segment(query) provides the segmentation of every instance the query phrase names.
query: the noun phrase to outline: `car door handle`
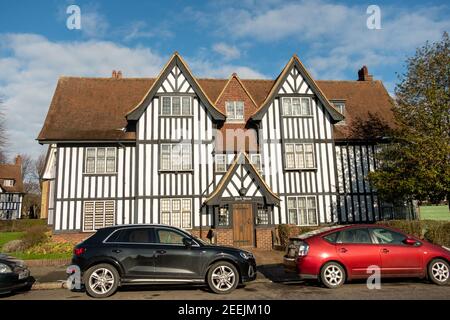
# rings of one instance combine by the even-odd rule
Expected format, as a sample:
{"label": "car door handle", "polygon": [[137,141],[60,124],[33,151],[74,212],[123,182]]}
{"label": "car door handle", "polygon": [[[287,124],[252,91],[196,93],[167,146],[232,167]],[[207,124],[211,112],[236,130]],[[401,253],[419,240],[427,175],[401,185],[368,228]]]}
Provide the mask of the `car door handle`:
{"label": "car door handle", "polygon": [[118,249],[114,249],[114,250],[111,251],[115,253],[119,253],[122,251]]}
{"label": "car door handle", "polygon": [[159,254],[164,254],[167,252],[164,250],[157,250],[156,253]]}
{"label": "car door handle", "polygon": [[389,250],[385,248],[380,251],[385,254],[389,253]]}
{"label": "car door handle", "polygon": [[342,253],[346,253],[348,250],[345,248],[341,248],[338,250]]}

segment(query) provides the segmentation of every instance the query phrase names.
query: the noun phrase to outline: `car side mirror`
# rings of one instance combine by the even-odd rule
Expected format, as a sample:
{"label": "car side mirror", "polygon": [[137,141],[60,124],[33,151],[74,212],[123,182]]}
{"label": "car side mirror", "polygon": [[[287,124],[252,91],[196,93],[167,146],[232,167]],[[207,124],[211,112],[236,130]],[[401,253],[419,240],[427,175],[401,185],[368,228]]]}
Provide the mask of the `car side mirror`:
{"label": "car side mirror", "polygon": [[417,243],[418,242],[414,239],[410,238],[405,238],[403,241],[404,244],[409,245],[416,245]]}
{"label": "car side mirror", "polygon": [[183,239],[183,244],[187,247],[191,247],[193,243],[192,239],[190,238],[186,238],[188,237],[184,238]]}

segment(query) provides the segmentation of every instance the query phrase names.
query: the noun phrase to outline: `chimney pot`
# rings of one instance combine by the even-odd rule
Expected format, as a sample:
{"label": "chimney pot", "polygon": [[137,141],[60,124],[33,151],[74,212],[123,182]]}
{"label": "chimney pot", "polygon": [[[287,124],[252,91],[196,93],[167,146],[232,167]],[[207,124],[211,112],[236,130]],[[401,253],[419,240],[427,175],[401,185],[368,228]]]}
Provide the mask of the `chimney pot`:
{"label": "chimney pot", "polygon": [[358,81],[371,81],[373,80],[373,76],[368,73],[368,69],[367,66],[364,65],[359,71],[358,69]]}
{"label": "chimney pot", "polygon": [[122,77],[122,72],[120,71],[118,71],[116,77],[117,79],[121,79]]}
{"label": "chimney pot", "polygon": [[112,77],[113,79],[117,78],[117,74],[116,70],[113,70],[112,73]]}

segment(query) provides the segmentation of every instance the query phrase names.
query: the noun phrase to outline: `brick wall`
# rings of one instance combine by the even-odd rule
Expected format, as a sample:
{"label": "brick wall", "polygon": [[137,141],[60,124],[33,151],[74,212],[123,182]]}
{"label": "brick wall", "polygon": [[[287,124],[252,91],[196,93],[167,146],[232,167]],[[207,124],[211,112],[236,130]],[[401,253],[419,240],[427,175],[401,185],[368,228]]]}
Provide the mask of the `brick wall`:
{"label": "brick wall", "polygon": [[92,233],[57,233],[59,234],[54,234],[52,235],[52,239],[57,242],[78,244],[92,235]]}
{"label": "brick wall", "polygon": [[231,229],[217,229],[216,232],[216,237],[217,243],[218,245],[222,245],[233,246],[233,230]]}
{"label": "brick wall", "polygon": [[272,235],[272,228],[257,228],[256,231],[256,248],[264,250],[272,250],[273,246]]}

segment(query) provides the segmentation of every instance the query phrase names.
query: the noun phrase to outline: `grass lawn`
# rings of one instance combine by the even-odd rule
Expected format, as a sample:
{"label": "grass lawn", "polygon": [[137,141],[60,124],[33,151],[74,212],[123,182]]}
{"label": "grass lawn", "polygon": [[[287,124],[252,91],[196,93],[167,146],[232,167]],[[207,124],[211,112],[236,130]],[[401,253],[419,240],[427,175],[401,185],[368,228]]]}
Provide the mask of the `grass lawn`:
{"label": "grass lawn", "polygon": [[4,244],[10,241],[20,239],[24,232],[0,232],[0,253],[2,248]]}
{"label": "grass lawn", "polygon": [[420,214],[421,220],[443,220],[450,221],[450,213],[447,205],[441,205],[439,206],[421,206],[420,209]]}

